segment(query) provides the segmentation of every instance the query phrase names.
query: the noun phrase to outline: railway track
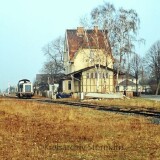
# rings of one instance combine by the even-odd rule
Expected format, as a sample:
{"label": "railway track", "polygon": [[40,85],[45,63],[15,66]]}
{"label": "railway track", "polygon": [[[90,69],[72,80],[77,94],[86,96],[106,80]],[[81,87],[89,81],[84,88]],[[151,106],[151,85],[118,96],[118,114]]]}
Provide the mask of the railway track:
{"label": "railway track", "polygon": [[[128,107],[128,108],[113,106],[100,105],[87,103],[81,102],[66,101],[45,99],[40,99],[34,98],[32,99],[18,99],[21,100],[36,101],[42,103],[48,103],[53,104],[53,103],[57,104],[61,104],[73,106],[77,106],[81,107],[90,108],[101,111],[107,111],[117,113],[128,114],[139,115],[147,117],[158,118],[160,119],[160,111],[151,109],[149,108],[144,109],[140,108],[136,108]],[[16,98],[17,100],[17,97],[12,97],[14,96],[10,97],[9,96],[5,98]]]}
{"label": "railway track", "polygon": [[36,101],[48,103],[63,104],[73,106],[77,106],[81,107],[90,108],[102,111],[116,112],[117,113],[132,114],[139,115],[147,117],[160,118],[160,111],[153,110],[149,109],[143,109],[129,108],[125,108],[113,106],[98,105],[94,104],[85,103],[81,102],[62,101],[46,100],[38,100]]}

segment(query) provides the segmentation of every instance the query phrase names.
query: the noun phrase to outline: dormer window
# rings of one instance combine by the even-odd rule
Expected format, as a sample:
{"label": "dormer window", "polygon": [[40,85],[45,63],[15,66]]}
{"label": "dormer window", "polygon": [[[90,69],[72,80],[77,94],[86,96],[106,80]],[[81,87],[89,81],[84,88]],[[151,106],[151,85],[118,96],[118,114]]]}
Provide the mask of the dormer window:
{"label": "dormer window", "polygon": [[69,61],[70,64],[74,64],[74,62],[73,61]]}

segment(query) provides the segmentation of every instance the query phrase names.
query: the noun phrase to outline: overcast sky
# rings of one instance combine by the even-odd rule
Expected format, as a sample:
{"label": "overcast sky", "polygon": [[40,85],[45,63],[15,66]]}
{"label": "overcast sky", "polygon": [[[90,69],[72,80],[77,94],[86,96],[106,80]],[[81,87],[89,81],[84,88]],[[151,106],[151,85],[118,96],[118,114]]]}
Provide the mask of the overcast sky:
{"label": "overcast sky", "polygon": [[[103,4],[104,0],[0,0],[0,89],[3,90],[8,87],[8,82],[11,85],[16,85],[19,80],[25,78],[29,79],[33,82],[36,76],[36,74],[40,73],[42,67],[46,59],[42,52],[42,47],[59,36],[64,36],[65,30],[68,29],[75,29],[79,24],[79,19],[86,14],[89,14],[92,9],[97,6]],[[141,28],[139,32],[140,36],[146,40],[146,44],[137,49],[140,54],[144,55],[145,53],[153,43],[160,39],[160,23],[159,19],[160,15],[160,6],[158,0],[109,0],[106,2],[110,2],[114,4],[116,8],[123,7],[126,9],[135,9],[137,12],[141,21]]]}

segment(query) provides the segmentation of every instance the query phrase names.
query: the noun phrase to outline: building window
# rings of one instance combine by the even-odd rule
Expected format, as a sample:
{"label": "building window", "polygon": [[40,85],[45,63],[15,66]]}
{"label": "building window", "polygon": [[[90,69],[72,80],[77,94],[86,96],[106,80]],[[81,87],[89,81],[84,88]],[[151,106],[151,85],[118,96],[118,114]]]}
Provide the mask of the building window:
{"label": "building window", "polygon": [[119,89],[119,86],[116,86],[116,90],[118,93]]}
{"label": "building window", "polygon": [[93,78],[93,73],[91,73],[91,78]]}
{"label": "building window", "polygon": [[90,73],[86,73],[88,74],[86,76],[88,80],[90,77]]}
{"label": "building window", "polygon": [[68,90],[71,90],[71,81],[68,81]]}
{"label": "building window", "polygon": [[101,73],[97,73],[99,74],[99,79],[103,78],[102,77],[102,74]]}
{"label": "building window", "polygon": [[108,78],[108,73],[106,73],[106,78]]}
{"label": "building window", "polygon": [[95,73],[95,78],[97,78],[97,73]]}
{"label": "building window", "polygon": [[108,73],[103,73],[103,78],[108,78]]}
{"label": "building window", "polygon": [[126,86],[123,86],[123,89],[124,91],[128,89],[127,88]]}
{"label": "building window", "polygon": [[89,59],[86,59],[86,62],[89,62]]}
{"label": "building window", "polygon": [[93,73],[93,78],[96,78],[96,73]]}

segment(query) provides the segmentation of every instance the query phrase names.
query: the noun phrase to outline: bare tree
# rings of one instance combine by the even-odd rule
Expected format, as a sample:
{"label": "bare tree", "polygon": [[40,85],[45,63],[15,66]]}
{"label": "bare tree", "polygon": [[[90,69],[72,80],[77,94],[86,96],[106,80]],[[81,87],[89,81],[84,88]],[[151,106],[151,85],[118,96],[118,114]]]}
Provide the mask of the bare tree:
{"label": "bare tree", "polygon": [[44,46],[42,50],[44,54],[45,56],[46,54],[47,60],[44,64],[43,68],[42,69],[43,72],[51,76],[49,77],[51,80],[52,81],[55,75],[59,74],[64,72],[63,61],[64,44],[64,38],[60,37],[58,37],[58,38],[52,41],[45,46]]}
{"label": "bare tree", "polygon": [[[140,21],[138,15],[135,10],[132,9],[128,10],[121,8],[117,10],[115,8],[112,4],[105,2],[104,5],[99,6],[95,8],[91,11],[91,20],[92,24],[92,25],[97,26],[101,28],[104,32],[105,34],[106,30],[108,32],[108,36],[112,51],[113,55],[114,55],[115,59],[118,59],[117,76],[117,80],[116,84],[118,87],[118,76],[121,69],[121,65],[122,61],[124,55],[129,54],[127,55],[134,53],[135,43],[135,42],[140,41],[137,39],[137,35],[139,28]],[[81,22],[87,22],[84,18],[84,21],[81,20]],[[89,27],[91,24],[89,23],[88,24]],[[82,23],[85,24],[87,23]]]}
{"label": "bare tree", "polygon": [[146,63],[148,74],[150,74],[150,77],[152,77],[152,79],[155,79],[157,87],[156,92],[155,94],[157,95],[159,90],[160,84],[160,41],[158,41],[154,43],[150,48],[146,55],[145,61]]}
{"label": "bare tree", "polygon": [[129,73],[135,77],[136,81],[136,93],[138,96],[138,82],[139,78],[142,73],[142,68],[143,64],[142,59],[138,54],[134,54],[131,59],[128,65],[129,65]]}

